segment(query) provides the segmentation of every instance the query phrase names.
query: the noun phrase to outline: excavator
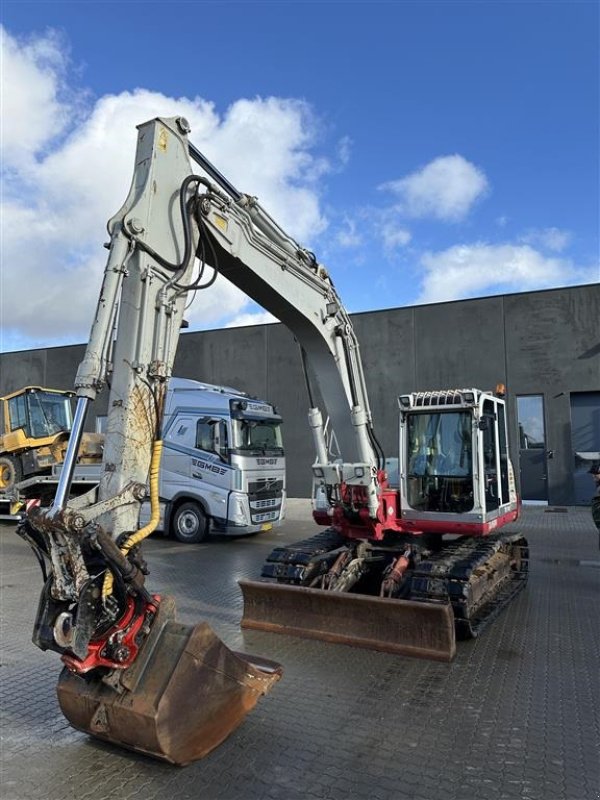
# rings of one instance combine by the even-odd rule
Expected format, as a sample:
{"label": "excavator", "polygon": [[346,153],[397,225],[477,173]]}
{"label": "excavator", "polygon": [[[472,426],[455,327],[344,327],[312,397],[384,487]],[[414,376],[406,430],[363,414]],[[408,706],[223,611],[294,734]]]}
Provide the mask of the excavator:
{"label": "excavator", "polygon": [[[398,460],[387,460],[374,430],[358,341],[328,272],[312,253],[288,236],[252,196],[239,192],[189,140],[189,122],[178,117],[153,119],[139,127],[132,187],[122,208],[109,222],[109,256],[89,341],[75,381],[77,408],[53,506],[30,512],[18,530],[37,554],[45,578],[32,634],[36,646],[58,652],[64,664],[57,687],[60,707],[71,725],[94,736],[180,765],[198,759],[222,742],[281,675],[281,666],[268,659],[231,652],[205,623],[186,627],[175,620],[174,599],[153,594],[144,585],[148,569],[140,545],[158,523],[158,480],[164,400],[189,295],[209,288],[220,273],[282,321],[299,342],[310,408],[309,419],[317,456],[312,468],[314,521],[326,528],[313,537],[272,551],[260,580],[239,582],[244,596],[243,626],[446,660],[454,657],[456,635],[474,636],[526,584],[528,543],[519,534],[501,535],[497,530],[518,517],[519,504],[507,447],[505,406],[500,392],[460,389],[423,392],[399,397],[400,443]],[[89,404],[106,384],[110,392],[101,479],[98,488],[72,500],[69,487]],[[151,522],[140,528],[137,523],[140,504],[150,486]],[[327,411],[327,421],[317,406],[315,381]]]}

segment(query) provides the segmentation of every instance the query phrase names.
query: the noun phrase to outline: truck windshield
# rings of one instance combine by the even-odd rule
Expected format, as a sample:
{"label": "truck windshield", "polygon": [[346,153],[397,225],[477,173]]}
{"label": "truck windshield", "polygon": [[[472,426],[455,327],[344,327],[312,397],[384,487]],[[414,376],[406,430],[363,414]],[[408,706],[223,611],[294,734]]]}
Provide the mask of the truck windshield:
{"label": "truck windshield", "polygon": [[72,415],[70,398],[62,394],[47,392],[31,392],[26,395],[32,437],[39,438],[56,434],[60,432],[70,432],[72,424]]}
{"label": "truck windshield", "polygon": [[424,511],[463,512],[473,509],[472,450],[472,420],[469,411],[462,412],[420,413],[409,416],[407,422],[407,448],[408,500],[410,507]]}
{"label": "truck windshield", "polygon": [[237,419],[233,421],[233,451],[256,452],[263,454],[273,451],[278,454],[283,453],[283,446],[280,423],[270,420]]}

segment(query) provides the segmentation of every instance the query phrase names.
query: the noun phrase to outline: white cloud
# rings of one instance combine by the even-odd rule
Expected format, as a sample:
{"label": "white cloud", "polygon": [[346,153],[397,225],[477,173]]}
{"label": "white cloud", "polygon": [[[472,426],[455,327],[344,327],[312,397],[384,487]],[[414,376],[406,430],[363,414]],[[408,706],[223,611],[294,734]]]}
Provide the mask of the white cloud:
{"label": "white cloud", "polygon": [[344,136],[339,140],[338,145],[337,153],[340,164],[343,166],[347,165],[350,159],[351,152],[352,146],[352,141],[350,137]]}
{"label": "white cloud", "polygon": [[343,226],[336,232],[335,240],[338,245],[344,248],[352,248],[359,247],[363,242],[363,238],[357,228],[356,220],[346,216],[343,221]]}
{"label": "white cloud", "polygon": [[[105,222],[119,209],[128,192],[131,179],[138,124],[156,116],[186,116],[192,127],[191,139],[240,190],[254,194],[288,232],[306,245],[328,225],[321,209],[317,181],[329,170],[327,161],[313,154],[315,119],[310,107],[302,101],[270,97],[237,100],[221,115],[210,101],[199,98],[173,98],[145,89],[100,97],[82,112],[81,96],[69,91],[69,65],[54,33],[22,43],[0,28],[2,51],[2,73],[6,80],[3,114],[2,283],[2,347],[37,346],[87,340],[107,253],[101,246],[106,239]],[[208,292],[200,292],[186,317],[204,328],[227,323],[231,316],[238,317],[250,301],[228,282],[220,278]]]}
{"label": "white cloud", "polygon": [[456,154],[436,158],[421,169],[402,178],[385,183],[380,188],[394,193],[399,199],[403,213],[410,217],[419,218],[431,217],[450,222],[460,221],[466,217],[475,202],[484,195],[488,188],[488,181],[483,171],[460,155]]}
{"label": "white cloud", "polygon": [[0,26],[0,89],[2,96],[2,153],[4,164],[17,165],[30,162],[37,152],[63,131],[68,121],[67,108],[61,103],[60,96],[63,85],[63,76],[67,62],[60,39],[55,33],[42,38],[33,38],[19,42],[12,37]]}
{"label": "white cloud", "polygon": [[571,232],[554,227],[550,227],[543,229],[534,229],[529,231],[521,237],[521,241],[529,244],[536,245],[553,252],[561,252],[567,247],[571,240]]}
{"label": "white cloud", "polygon": [[510,291],[517,292],[590,282],[597,280],[597,268],[579,268],[568,259],[546,256],[528,245],[507,243],[495,245],[479,242],[471,244],[458,245],[439,252],[428,252],[422,255],[420,262],[424,271],[421,294],[417,302],[438,302]]}
{"label": "white cloud", "polygon": [[388,214],[384,214],[378,224],[379,231],[381,235],[384,247],[388,252],[407,245],[411,239],[411,232],[403,225],[399,224],[393,213]]}

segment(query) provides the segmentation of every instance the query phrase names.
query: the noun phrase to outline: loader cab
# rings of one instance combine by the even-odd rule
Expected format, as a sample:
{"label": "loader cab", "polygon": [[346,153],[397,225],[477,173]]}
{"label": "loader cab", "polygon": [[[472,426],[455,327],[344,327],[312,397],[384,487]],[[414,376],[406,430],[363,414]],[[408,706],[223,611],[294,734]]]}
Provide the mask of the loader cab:
{"label": "loader cab", "polygon": [[33,440],[47,439],[63,432],[70,432],[72,425],[72,413],[71,398],[74,393],[51,390],[33,386],[26,387],[18,392],[2,398],[3,420],[3,434],[8,436],[18,432],[23,446],[31,446]]}
{"label": "loader cab", "polygon": [[499,518],[516,511],[517,501],[513,474],[508,452],[505,404],[502,396],[473,389],[421,392],[400,397],[400,462],[399,466],[402,519],[418,521],[423,530],[437,530],[441,524],[450,523],[458,532],[485,533],[497,527]]}

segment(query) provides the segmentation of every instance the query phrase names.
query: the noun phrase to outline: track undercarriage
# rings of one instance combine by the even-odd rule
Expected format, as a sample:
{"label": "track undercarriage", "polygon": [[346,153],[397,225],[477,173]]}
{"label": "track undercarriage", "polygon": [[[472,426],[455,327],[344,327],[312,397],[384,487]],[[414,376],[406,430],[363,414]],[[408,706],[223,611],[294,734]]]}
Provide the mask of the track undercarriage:
{"label": "track undercarriage", "polygon": [[[454,639],[475,638],[526,584],[528,568],[528,543],[520,534],[497,534],[485,537],[456,537],[395,535],[380,542],[346,539],[332,528],[310,538],[273,550],[263,567],[262,577],[271,581],[241,582],[245,600],[244,626],[348,643],[378,649],[449,660],[454,656]],[[364,622],[379,626],[377,637],[365,632],[359,617],[366,599],[373,603]],[[446,628],[448,619],[452,628],[451,637],[445,630],[440,639],[438,628]],[[375,614],[388,616],[389,622],[382,625],[374,618]],[[334,594],[339,596],[335,603],[329,598]]]}

